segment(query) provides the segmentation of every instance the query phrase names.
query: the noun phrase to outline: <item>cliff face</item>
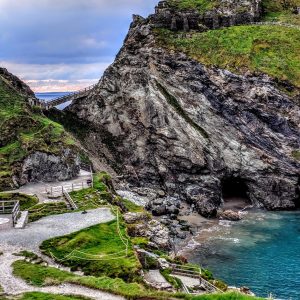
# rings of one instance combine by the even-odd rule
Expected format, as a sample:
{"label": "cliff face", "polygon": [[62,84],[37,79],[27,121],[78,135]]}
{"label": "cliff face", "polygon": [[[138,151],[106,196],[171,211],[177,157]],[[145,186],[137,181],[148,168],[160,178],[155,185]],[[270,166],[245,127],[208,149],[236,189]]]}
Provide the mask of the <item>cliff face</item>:
{"label": "cliff face", "polygon": [[254,204],[271,209],[293,209],[300,205],[299,184],[300,114],[299,107],[292,98],[275,88],[271,79],[266,76],[239,76],[218,68],[208,68],[181,53],[166,50],[158,46],[153,31],[153,15],[146,19],[135,17],[123,46],[115,61],[106,71],[98,84],[88,97],[72,104],[68,110],[91,128],[84,138],[91,151],[107,159],[120,175],[124,175],[132,185],[162,189],[170,195],[177,196],[194,204],[200,214],[207,216],[214,215],[222,202],[222,189],[227,182],[242,182],[250,201]]}
{"label": "cliff face", "polygon": [[78,151],[71,137],[64,130],[62,126],[46,118],[38,109],[30,107],[27,100],[35,98],[34,94],[27,85],[6,70],[0,67],[0,190],[12,189],[29,182],[42,181],[47,181],[66,180],[76,176],[79,172],[79,160]]}
{"label": "cliff face", "polygon": [[[231,0],[220,1],[218,0],[206,1],[211,3],[204,6],[185,5],[179,0],[170,0],[168,1],[160,1],[156,9],[155,14],[151,15],[149,18],[150,23],[156,27],[161,27],[168,28],[175,31],[179,30],[183,30],[187,31],[192,30],[203,30],[245,24],[257,21],[260,19],[262,13],[261,0],[241,0],[237,1]],[[191,3],[195,3],[197,1],[190,1]]]}

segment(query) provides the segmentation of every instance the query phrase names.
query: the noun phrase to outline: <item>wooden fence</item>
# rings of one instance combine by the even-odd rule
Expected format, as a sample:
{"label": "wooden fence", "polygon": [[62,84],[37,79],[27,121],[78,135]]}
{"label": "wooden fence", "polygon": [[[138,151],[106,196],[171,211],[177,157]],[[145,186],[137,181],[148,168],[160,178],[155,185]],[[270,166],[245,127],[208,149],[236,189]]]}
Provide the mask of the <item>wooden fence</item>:
{"label": "wooden fence", "polygon": [[214,285],[202,277],[202,275],[201,268],[191,266],[187,266],[176,264],[171,264],[172,272],[172,274],[177,275],[179,275],[199,279],[199,283],[206,291],[211,293],[216,292],[223,293],[223,291],[218,288]]}
{"label": "wooden fence", "polygon": [[77,210],[78,208],[78,207],[75,203],[72,198],[69,194],[64,188],[63,190],[63,194],[66,199],[70,205],[71,209],[73,210]]}
{"label": "wooden fence", "polygon": [[89,179],[88,181],[83,181],[79,183],[74,184],[62,185],[64,186],[47,187],[46,190],[47,194],[52,197],[59,197],[63,195],[65,191],[69,193],[69,192],[83,190],[81,189],[89,188],[93,185],[92,184]]}
{"label": "wooden fence", "polygon": [[0,201],[0,214],[11,214],[12,216],[13,227],[14,226],[15,226],[19,217],[20,213],[20,202],[18,201],[9,200],[5,201]]}

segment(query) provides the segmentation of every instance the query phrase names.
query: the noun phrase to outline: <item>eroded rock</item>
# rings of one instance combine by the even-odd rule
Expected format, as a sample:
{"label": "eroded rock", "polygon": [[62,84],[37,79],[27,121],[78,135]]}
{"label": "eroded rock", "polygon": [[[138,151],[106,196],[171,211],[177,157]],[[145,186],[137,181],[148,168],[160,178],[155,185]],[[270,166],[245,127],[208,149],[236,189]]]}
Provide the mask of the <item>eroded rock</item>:
{"label": "eroded rock", "polygon": [[[158,23],[154,23],[153,18],[161,18],[163,27],[165,22],[174,23],[171,11],[160,11],[156,17],[152,16],[146,19],[135,17],[123,46],[115,61],[105,72],[102,78],[88,97],[76,101],[68,108],[68,112],[77,116],[78,120],[88,125],[90,131],[84,138],[86,145],[94,154],[105,158],[131,186],[156,190],[163,190],[167,195],[189,202],[201,214],[206,217],[213,217],[222,203],[222,183],[228,178],[236,178],[244,182],[249,200],[252,204],[270,209],[294,209],[300,206],[299,185],[299,176],[300,162],[291,154],[300,148],[300,110],[296,100],[276,88],[276,84],[268,77],[263,75],[238,75],[214,67],[208,68],[183,54],[164,49],[158,46],[153,29]],[[152,201],[149,208],[156,215],[164,215],[172,206],[173,215],[178,211],[171,205],[159,204],[152,206]],[[253,6],[260,1],[248,1]],[[190,29],[192,23],[188,17]]]}

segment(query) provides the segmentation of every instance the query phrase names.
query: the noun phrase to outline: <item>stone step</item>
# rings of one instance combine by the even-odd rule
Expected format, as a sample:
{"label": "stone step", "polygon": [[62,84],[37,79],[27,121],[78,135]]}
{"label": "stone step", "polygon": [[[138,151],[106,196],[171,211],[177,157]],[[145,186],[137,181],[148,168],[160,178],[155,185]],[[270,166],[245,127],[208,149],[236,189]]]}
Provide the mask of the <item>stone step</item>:
{"label": "stone step", "polygon": [[28,215],[29,215],[28,211],[20,211],[21,215],[19,219],[18,218],[16,225],[15,223],[15,228],[17,229],[21,229],[25,228],[26,225],[28,221]]}

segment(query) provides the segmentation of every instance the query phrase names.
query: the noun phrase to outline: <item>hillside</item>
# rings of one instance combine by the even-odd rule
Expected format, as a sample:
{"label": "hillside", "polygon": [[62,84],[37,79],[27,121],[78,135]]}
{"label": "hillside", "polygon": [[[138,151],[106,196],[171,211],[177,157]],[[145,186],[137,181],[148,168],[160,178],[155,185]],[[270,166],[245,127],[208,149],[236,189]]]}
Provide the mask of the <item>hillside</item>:
{"label": "hillside", "polygon": [[[145,19],[136,15],[123,46],[112,65],[107,69],[99,83],[86,98],[75,102],[64,112],[77,119],[76,123],[88,126],[88,132],[81,137],[94,156],[104,157],[118,174],[144,195],[168,195],[195,205],[196,211],[205,216],[214,216],[222,204],[223,194],[228,189],[244,195],[249,203],[269,209],[294,209],[300,206],[299,184],[300,112],[297,95],[299,87],[299,32],[297,28],[275,25],[252,25],[252,22],[261,21],[267,13],[266,7],[271,14],[270,1],[223,1],[223,6],[211,6],[211,1],[181,1],[160,1],[154,14]],[[163,199],[159,208],[160,214],[168,213]],[[210,3],[207,7],[190,6],[191,3]],[[294,13],[289,7],[285,10],[279,8],[281,14]]]}
{"label": "hillside", "polygon": [[[160,45],[169,49],[184,52],[190,57],[206,65],[220,67],[239,74],[254,73],[261,73],[269,75],[279,83],[279,87],[299,95],[300,75],[300,14],[297,14],[297,9],[300,5],[300,0],[274,1],[265,0],[259,1],[220,1],[190,0],[168,0],[158,6],[158,16],[169,15],[169,20],[157,32]],[[154,25],[159,23],[159,17],[154,17],[153,21]],[[232,26],[234,25],[245,25],[243,26]],[[182,31],[190,32],[186,34]],[[248,23],[257,23],[252,25]]]}
{"label": "hillside", "polygon": [[4,69],[0,69],[0,177],[0,190],[7,189],[11,189],[32,181],[43,181],[64,180],[75,176],[79,171],[79,161],[77,151],[71,136],[65,132],[63,127],[45,117],[37,107],[31,108],[28,103],[28,98],[34,98],[33,92],[22,82]]}
{"label": "hillside", "polygon": [[[300,29],[292,28],[276,25],[248,25],[231,27],[224,29],[212,30],[200,33],[193,33],[186,36],[179,36],[171,31],[166,29],[157,30],[158,36],[159,44],[172,50],[180,51],[185,53],[190,57],[200,62],[209,66],[217,66],[239,74],[252,73],[261,73],[269,75],[284,87],[291,91],[299,92],[300,84]],[[295,87],[289,86],[288,82]]]}

